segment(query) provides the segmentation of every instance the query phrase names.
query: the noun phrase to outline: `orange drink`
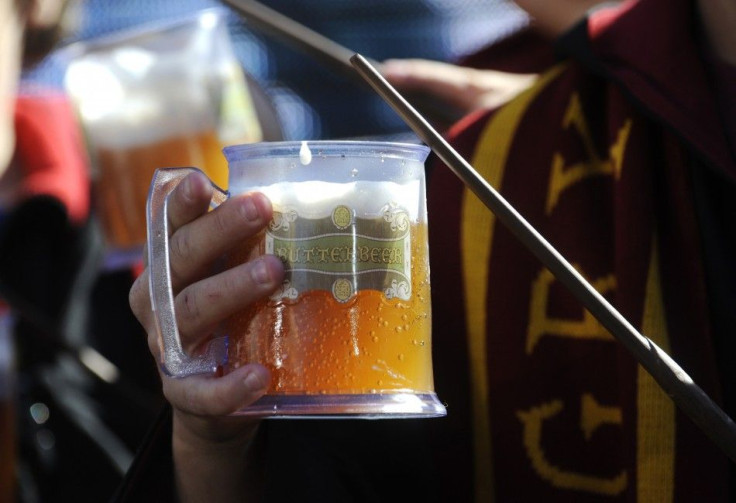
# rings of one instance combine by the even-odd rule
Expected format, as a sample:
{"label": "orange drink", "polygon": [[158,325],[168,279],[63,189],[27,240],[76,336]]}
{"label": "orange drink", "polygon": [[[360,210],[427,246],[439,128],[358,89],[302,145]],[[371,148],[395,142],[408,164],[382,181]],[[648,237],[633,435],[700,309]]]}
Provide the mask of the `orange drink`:
{"label": "orange drink", "polygon": [[[304,393],[309,394],[411,392],[431,393],[433,389],[431,350],[431,320],[429,275],[425,225],[413,225],[411,229],[411,298],[388,298],[383,291],[368,289],[359,291],[347,301],[338,300],[330,290],[312,290],[304,292],[294,299],[267,300],[251,306],[232,318],[226,327],[230,339],[230,363],[236,367],[245,362],[259,362],[269,367],[272,373],[272,386],[268,393]],[[245,256],[252,256],[252,251],[246,251]]]}
{"label": "orange drink", "polygon": [[313,142],[267,142],[226,147],[224,152],[229,164],[228,193],[214,191],[213,203],[220,203],[230,194],[259,191],[269,198],[275,212],[267,228],[225,256],[226,267],[233,267],[267,253],[280,258],[284,265],[284,282],[270,297],[244,307],[223,323],[222,330],[196,355],[185,354],[179,338],[167,259],[166,196],[191,170],[157,170],[149,199],[150,230],[148,243],[152,300],[163,348],[161,364],[165,372],[179,377],[199,373],[230,372],[244,365],[258,362],[271,370],[272,382],[266,394],[237,414],[279,417],[435,417],[447,414],[434,391],[432,363],[430,280],[424,165],[429,149],[421,145],[358,141],[317,141]]}
{"label": "orange drink", "polygon": [[227,163],[221,152],[222,146],[214,131],[193,132],[174,137],[163,138],[157,141],[126,146],[100,146],[92,151],[98,171],[95,182],[97,203],[105,235],[109,244],[116,248],[130,248],[142,245],[146,237],[146,226],[145,203],[153,173],[158,167],[179,166],[200,166],[213,182],[221,187],[227,187]]}

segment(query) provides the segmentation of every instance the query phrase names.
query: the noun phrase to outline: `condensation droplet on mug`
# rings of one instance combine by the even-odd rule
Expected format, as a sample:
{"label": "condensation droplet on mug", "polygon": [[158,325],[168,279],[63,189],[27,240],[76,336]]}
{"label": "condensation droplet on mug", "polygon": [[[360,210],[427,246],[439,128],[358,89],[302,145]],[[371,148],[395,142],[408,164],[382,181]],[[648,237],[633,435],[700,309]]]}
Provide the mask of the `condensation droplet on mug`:
{"label": "condensation droplet on mug", "polygon": [[301,141],[301,147],[299,153],[299,158],[302,165],[309,165],[312,161],[312,153],[306,141]]}

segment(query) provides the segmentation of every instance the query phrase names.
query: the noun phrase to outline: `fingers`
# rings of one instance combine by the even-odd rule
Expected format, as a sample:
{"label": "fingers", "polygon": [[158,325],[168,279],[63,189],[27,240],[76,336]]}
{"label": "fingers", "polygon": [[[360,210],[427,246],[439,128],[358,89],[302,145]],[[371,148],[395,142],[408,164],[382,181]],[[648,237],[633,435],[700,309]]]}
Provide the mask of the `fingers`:
{"label": "fingers", "polygon": [[230,414],[253,403],[265,393],[270,381],[270,374],[266,368],[257,364],[251,364],[237,369],[222,377],[202,376],[194,376],[183,379],[164,379],[164,394],[174,407],[184,412],[198,416],[222,416]]}
{"label": "fingers", "polygon": [[381,72],[386,79],[395,86],[410,90],[418,90],[429,93],[467,113],[483,108],[494,108],[505,103],[533,84],[537,77],[533,74],[519,74],[490,70],[482,70],[435,61],[416,59],[392,59],[384,62],[381,66]]}
{"label": "fingers", "polygon": [[469,69],[445,63],[435,61],[418,59],[390,59],[381,64],[381,72],[388,81],[395,85],[411,89],[420,89],[444,96],[460,89],[467,84],[467,75]]}
{"label": "fingers", "polygon": [[381,66],[381,72],[388,81],[397,87],[412,91],[418,91],[432,95],[437,99],[450,105],[463,114],[467,114],[474,109],[477,91],[471,87],[472,77],[474,70],[453,65],[434,61],[417,59],[407,59],[405,60],[388,60]]}
{"label": "fingers", "polygon": [[217,324],[227,317],[270,294],[281,284],[283,277],[283,264],[276,256],[265,255],[255,260],[236,267],[188,286],[175,299],[177,317],[182,343],[189,351],[199,345],[203,334],[209,334]]}
{"label": "fingers", "polygon": [[[213,188],[201,173],[193,173],[185,178],[172,192],[168,201],[168,216],[172,230],[169,246],[170,268],[179,330],[185,347],[191,348],[207,337],[211,328],[239,309],[271,293],[280,283],[283,276],[283,266],[275,257],[265,257],[211,277],[212,263],[221,258],[225,252],[261,231],[272,216],[271,202],[259,192],[231,198],[213,211],[208,211]],[[134,283],[129,294],[129,302],[132,310],[149,335],[149,346],[155,358],[159,356],[159,342],[154,323],[149,288],[150,271],[147,267]]]}
{"label": "fingers", "polygon": [[[261,193],[250,193],[232,197],[213,211],[202,213],[200,217],[176,229],[170,240],[170,266],[174,291],[178,291],[186,285],[203,277],[208,272],[212,263],[233,247],[260,232],[272,217],[272,209],[270,201]],[[191,204],[188,208],[171,206],[170,217],[172,221],[183,222],[195,212]]]}
{"label": "fingers", "polygon": [[[269,200],[261,193],[252,193],[230,198],[213,211],[208,210],[213,190],[205,177],[197,173],[188,176],[173,190],[168,200],[168,217],[171,228],[169,247],[169,262],[175,299],[175,308],[178,327],[184,349],[189,353],[210,335],[213,328],[234,313],[272,293],[281,283],[283,276],[283,263],[274,256],[263,256],[212,276],[212,264],[221,258],[224,253],[261,232],[272,216],[272,208]],[[172,378],[162,375],[165,394],[175,409],[199,416],[227,415],[253,402],[265,393],[270,379],[269,373],[263,366],[253,364],[242,367],[222,377],[196,376],[185,379]],[[154,357],[159,361],[161,348],[151,304],[149,287],[150,269],[147,267],[134,283],[128,296],[131,309],[148,333],[149,347]]]}
{"label": "fingers", "polygon": [[[190,352],[196,347],[212,332],[213,328],[229,316],[272,293],[282,283],[284,271],[282,262],[274,256],[265,255],[253,261],[241,265],[195,283],[183,289],[175,299],[175,310],[182,344],[186,351]],[[147,268],[134,282],[129,295],[129,302],[132,310],[139,321],[147,330],[149,347],[154,357],[159,359],[159,339],[154,327],[148,284],[149,272]]]}
{"label": "fingers", "polygon": [[144,328],[149,329],[152,314],[148,282],[148,267],[135,280],[129,292],[129,304],[133,313]]}
{"label": "fingers", "polygon": [[173,231],[192,221],[199,216],[203,214],[208,210],[212,195],[212,191],[214,190],[204,174],[199,172],[195,172],[186,176],[172,192],[168,199],[168,217]]}

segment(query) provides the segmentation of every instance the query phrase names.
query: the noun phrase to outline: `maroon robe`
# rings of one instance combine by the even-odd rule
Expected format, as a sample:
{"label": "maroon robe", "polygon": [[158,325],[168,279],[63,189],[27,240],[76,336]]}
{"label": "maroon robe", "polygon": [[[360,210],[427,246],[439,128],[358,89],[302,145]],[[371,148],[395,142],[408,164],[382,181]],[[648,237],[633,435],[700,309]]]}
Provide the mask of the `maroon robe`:
{"label": "maroon robe", "polygon": [[[727,337],[723,324],[714,329],[713,288],[708,281],[704,224],[695,181],[705,170],[734,195],[736,164],[697,39],[693,8],[688,1],[641,0],[598,12],[558,42],[558,51],[568,56],[542,73],[536,85],[502,108],[466,118],[450,132],[457,150],[634,325],[671,355],[711,398],[721,403],[723,382],[716,350],[719,338]],[[433,168],[428,193],[434,329],[435,379],[440,397],[448,404],[448,419],[438,421],[433,441],[440,473],[452,473],[445,497],[464,501],[729,501],[728,462],[723,453],[684,416],[631,356],[472,194],[443,165]]]}

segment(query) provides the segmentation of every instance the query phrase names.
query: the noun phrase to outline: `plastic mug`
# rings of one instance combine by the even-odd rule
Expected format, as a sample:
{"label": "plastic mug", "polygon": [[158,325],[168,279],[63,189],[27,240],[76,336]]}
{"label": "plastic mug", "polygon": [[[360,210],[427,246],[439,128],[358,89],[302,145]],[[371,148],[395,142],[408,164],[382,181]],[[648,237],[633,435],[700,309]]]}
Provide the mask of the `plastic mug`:
{"label": "plastic mug", "polygon": [[[286,274],[282,286],[270,298],[245,308],[225,322],[223,335],[211,341],[204,356],[185,355],[178,336],[168,263],[167,195],[195,167],[157,170],[149,194],[148,242],[152,299],[163,349],[161,365],[166,373],[178,377],[221,370],[228,371],[253,361],[269,367],[273,378],[267,394],[239,414],[274,416],[433,417],[447,414],[434,391],[432,368],[430,289],[424,163],[430,149],[420,145],[379,142],[341,141],[258,143],[224,148],[229,167],[229,193],[261,191],[271,199],[275,216],[263,233],[245,243],[225,259],[230,267],[261,254],[274,254],[284,262]],[[228,194],[216,188],[213,206],[225,200]]]}
{"label": "plastic mug", "polygon": [[199,165],[209,178],[222,187],[227,183],[227,165],[220,151],[225,145],[254,142],[264,140],[249,83],[235,55],[227,27],[226,11],[214,8],[195,12],[177,19],[156,22],[70,45],[64,51],[68,64],[64,77],[64,85],[74,104],[84,131],[92,168],[96,203],[108,249],[108,261],[112,265],[138,259],[146,237],[145,203],[151,178],[157,167]]}

